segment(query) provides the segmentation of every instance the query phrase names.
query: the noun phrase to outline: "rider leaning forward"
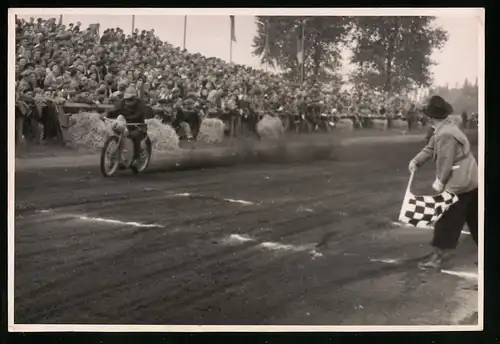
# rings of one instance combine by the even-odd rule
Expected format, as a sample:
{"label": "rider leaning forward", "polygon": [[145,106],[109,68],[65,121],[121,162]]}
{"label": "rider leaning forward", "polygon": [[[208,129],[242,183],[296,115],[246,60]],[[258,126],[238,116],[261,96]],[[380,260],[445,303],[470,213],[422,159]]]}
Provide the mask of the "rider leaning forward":
{"label": "rider leaning forward", "polygon": [[132,125],[128,125],[127,128],[129,132],[129,136],[133,142],[134,152],[132,165],[136,164],[140,156],[140,145],[142,140],[145,139],[147,132],[147,125],[144,119],[152,117],[152,111],[138,96],[136,89],[132,87],[128,87],[123,94],[123,99],[118,100],[114,105],[113,109],[102,115],[104,117],[114,119],[121,115],[124,117],[127,123],[139,123],[143,124],[138,126]]}

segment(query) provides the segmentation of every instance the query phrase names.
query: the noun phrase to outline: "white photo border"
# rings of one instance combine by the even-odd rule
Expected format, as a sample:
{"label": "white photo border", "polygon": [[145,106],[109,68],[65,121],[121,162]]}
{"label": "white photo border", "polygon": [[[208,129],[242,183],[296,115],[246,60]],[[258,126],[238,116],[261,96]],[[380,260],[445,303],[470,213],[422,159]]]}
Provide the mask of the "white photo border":
{"label": "white photo border", "polygon": [[[8,308],[8,332],[15,332],[396,332],[417,331],[428,332],[441,331],[445,332],[456,331],[483,331],[484,317],[484,172],[485,142],[484,112],[485,76],[485,8],[480,8],[207,8],[203,9],[185,8],[10,8],[8,12],[8,162]],[[15,112],[14,108],[15,98],[14,82],[15,60],[15,15],[67,15],[76,13],[83,16],[100,14],[117,15],[247,15],[327,15],[338,16],[342,15],[371,16],[375,15],[394,16],[426,15],[431,16],[475,16],[477,20],[479,41],[478,76],[479,125],[478,136],[479,198],[478,292],[478,325],[414,326],[275,326],[269,325],[257,326],[181,325],[66,325],[14,324],[14,262],[15,242],[14,238],[15,170]]]}

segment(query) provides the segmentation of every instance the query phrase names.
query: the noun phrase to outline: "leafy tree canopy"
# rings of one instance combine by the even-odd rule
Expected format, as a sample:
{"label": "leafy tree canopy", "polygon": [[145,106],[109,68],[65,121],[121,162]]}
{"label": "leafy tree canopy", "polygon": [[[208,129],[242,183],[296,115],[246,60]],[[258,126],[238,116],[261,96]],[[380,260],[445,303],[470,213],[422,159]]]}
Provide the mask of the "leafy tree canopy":
{"label": "leafy tree canopy", "polygon": [[435,28],[432,24],[435,18],[427,16],[379,16],[375,17],[356,17],[353,21],[351,41],[352,53],[351,61],[359,68],[354,76],[359,80],[367,82],[374,88],[397,92],[415,87],[426,87],[432,84],[432,76],[430,70],[431,66],[435,64],[430,58],[434,49],[441,49],[444,45],[448,38],[447,32],[439,28]]}

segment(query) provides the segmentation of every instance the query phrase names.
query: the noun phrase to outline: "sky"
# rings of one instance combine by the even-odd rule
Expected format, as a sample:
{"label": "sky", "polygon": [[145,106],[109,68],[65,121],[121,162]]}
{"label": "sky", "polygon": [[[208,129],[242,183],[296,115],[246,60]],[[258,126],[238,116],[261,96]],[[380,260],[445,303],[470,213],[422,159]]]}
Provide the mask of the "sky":
{"label": "sky", "polygon": [[[453,88],[457,83],[461,85],[466,78],[473,82],[478,77],[480,52],[479,45],[480,21],[475,11],[463,12],[452,14],[441,12],[434,14],[436,18],[435,24],[449,33],[449,38],[443,50],[433,52],[432,59],[437,63],[432,69],[435,86],[443,86],[447,84]],[[198,52],[208,56],[215,56],[229,61],[230,41],[230,23],[228,15],[193,15],[187,15],[186,49],[194,53]],[[144,10],[135,16],[135,27],[141,30],[154,28],[156,33],[163,41],[167,41],[175,46],[183,46],[184,15],[144,15]],[[252,41],[257,28],[254,15],[235,15],[235,28],[237,42],[233,42],[232,49],[233,63],[249,65],[255,68],[263,68],[259,62],[259,58],[252,56]],[[76,9],[72,11],[65,10],[63,17],[63,24],[81,22],[84,28],[93,23],[100,23],[102,32],[105,28],[119,27],[129,34],[132,28],[132,15],[120,14],[116,15],[104,14],[104,10],[97,14],[81,14],[81,9]],[[48,9],[41,13],[39,8],[32,12],[28,12],[24,8],[24,14],[18,16],[27,19],[31,16],[44,18],[59,17],[59,13],[53,11],[58,9]],[[345,50],[342,70],[345,74],[352,68],[347,61],[349,53]]]}

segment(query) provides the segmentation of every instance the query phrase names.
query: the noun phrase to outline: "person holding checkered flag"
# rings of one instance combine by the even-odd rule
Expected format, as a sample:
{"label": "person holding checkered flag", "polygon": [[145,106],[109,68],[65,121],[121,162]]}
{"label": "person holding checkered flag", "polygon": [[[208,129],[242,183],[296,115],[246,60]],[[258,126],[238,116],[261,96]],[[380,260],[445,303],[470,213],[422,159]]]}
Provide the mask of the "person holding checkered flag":
{"label": "person holding checkered flag", "polygon": [[451,251],[457,247],[459,238],[463,227],[466,222],[473,239],[477,246],[478,240],[478,169],[477,162],[472,152],[470,143],[463,131],[454,124],[448,117],[453,111],[453,107],[440,96],[432,96],[424,110],[424,114],[429,118],[434,131],[427,144],[409,163],[409,169],[412,174],[427,161],[433,159],[436,164],[436,178],[432,186],[434,190],[440,194],[436,196],[414,196],[407,192],[405,199],[407,208],[400,216],[408,218],[406,222],[417,227],[424,222],[431,223],[435,222],[433,237],[432,241],[433,253],[429,259],[418,265],[423,268],[440,268],[442,263],[449,257]]}

